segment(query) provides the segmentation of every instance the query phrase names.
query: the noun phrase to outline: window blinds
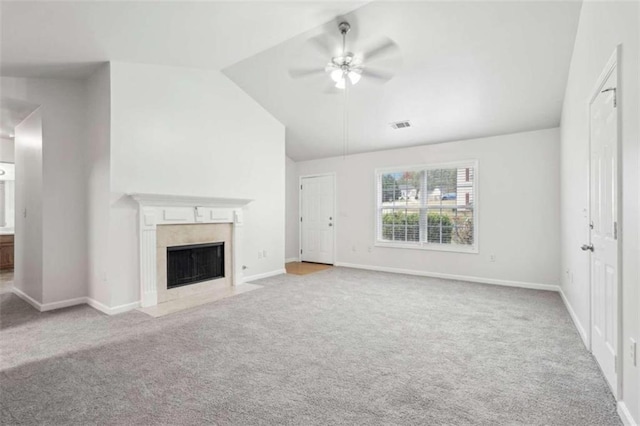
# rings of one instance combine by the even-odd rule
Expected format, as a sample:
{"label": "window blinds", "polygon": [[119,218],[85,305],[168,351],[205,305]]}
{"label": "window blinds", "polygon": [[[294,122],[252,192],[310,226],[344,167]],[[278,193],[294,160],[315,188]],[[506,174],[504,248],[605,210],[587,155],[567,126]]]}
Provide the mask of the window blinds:
{"label": "window blinds", "polygon": [[475,199],[475,163],[461,163],[459,164],[434,165],[412,168],[381,170],[376,172],[377,228],[377,242],[423,247],[430,246],[473,247],[476,242],[475,231],[476,214],[474,209]]}

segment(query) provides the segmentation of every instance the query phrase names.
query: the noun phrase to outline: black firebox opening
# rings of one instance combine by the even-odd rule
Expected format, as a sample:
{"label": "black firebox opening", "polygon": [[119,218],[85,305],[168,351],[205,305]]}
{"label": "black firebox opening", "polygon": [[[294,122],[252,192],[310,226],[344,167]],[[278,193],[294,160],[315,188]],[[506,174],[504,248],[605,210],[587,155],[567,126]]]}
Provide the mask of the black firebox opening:
{"label": "black firebox opening", "polygon": [[224,258],[224,242],[167,247],[167,287],[168,289],[224,277],[225,273],[224,267],[225,263]]}

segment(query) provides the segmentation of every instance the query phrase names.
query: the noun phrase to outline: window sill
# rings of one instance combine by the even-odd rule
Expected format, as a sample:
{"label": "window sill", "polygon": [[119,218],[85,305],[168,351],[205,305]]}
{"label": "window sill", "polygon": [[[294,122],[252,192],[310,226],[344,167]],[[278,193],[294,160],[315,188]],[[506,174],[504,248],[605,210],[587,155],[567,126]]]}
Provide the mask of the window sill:
{"label": "window sill", "polygon": [[405,249],[411,249],[435,251],[450,252],[472,254],[478,254],[478,250],[476,245],[471,246],[451,245],[430,244],[418,243],[405,243],[399,242],[377,241],[374,244],[375,247],[398,248]]}

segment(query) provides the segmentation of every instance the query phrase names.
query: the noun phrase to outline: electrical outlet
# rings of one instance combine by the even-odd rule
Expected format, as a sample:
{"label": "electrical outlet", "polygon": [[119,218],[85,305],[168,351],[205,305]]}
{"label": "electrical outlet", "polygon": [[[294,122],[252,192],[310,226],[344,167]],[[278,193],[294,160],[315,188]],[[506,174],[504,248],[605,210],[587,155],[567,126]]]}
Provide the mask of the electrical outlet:
{"label": "electrical outlet", "polygon": [[630,360],[631,360],[633,367],[637,366],[637,348],[636,341],[632,338],[630,339],[629,352]]}
{"label": "electrical outlet", "polygon": [[356,252],[356,245],[353,245],[352,248],[352,252]]}
{"label": "electrical outlet", "polygon": [[496,262],[496,258],[495,254],[490,254],[489,257],[489,261],[492,262]]}
{"label": "electrical outlet", "polygon": [[262,259],[263,255],[262,251],[258,251],[258,259]]}
{"label": "electrical outlet", "polygon": [[263,258],[267,258],[267,250],[263,250]]}
{"label": "electrical outlet", "polygon": [[372,246],[368,246],[368,252],[371,253],[372,251]]}

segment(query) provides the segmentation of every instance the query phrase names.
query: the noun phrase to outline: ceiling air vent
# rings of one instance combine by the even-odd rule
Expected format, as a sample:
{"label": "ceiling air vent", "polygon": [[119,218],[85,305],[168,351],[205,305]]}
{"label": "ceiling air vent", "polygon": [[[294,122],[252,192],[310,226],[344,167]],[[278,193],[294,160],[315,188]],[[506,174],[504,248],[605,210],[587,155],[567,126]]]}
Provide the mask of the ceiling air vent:
{"label": "ceiling air vent", "polygon": [[410,121],[406,120],[408,121],[402,121],[391,123],[391,127],[394,129],[401,129],[411,127],[411,125]]}

